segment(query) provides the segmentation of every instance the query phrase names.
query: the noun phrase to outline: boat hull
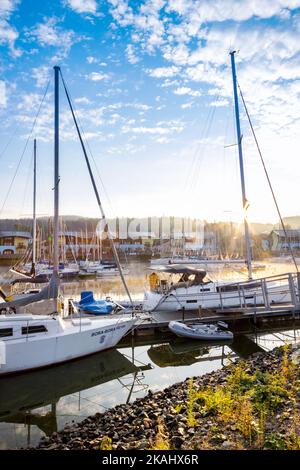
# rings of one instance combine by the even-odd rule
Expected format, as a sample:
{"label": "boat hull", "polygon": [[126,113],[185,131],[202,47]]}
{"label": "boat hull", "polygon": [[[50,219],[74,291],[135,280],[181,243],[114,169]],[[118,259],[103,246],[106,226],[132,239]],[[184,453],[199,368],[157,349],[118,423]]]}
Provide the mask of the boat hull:
{"label": "boat hull", "polygon": [[[61,330],[51,334],[47,337],[45,333],[41,333],[23,338],[2,341],[5,345],[5,363],[0,365],[0,376],[32,370],[46,367],[67,362],[105,350],[113,348],[132,327],[136,320],[132,319],[120,319],[120,322],[114,323],[109,319],[107,321],[102,319],[78,319],[70,320],[73,324],[66,326],[63,323],[63,332]],[[22,329],[22,324],[18,327]],[[56,322],[59,320],[52,320]]]}
{"label": "boat hull", "polygon": [[[243,299],[240,297],[238,291],[221,292],[212,291],[206,291],[200,286],[174,289],[164,294],[151,291],[145,292],[144,305],[144,309],[148,311],[168,311],[172,312],[181,310],[190,311],[201,309],[238,308],[256,305],[264,305],[265,300],[261,289],[248,289]],[[277,304],[290,302],[291,298],[289,286],[275,286],[268,289],[269,299],[270,304]]]}
{"label": "boat hull", "polygon": [[168,327],[170,331],[180,337],[185,338],[200,340],[207,341],[231,341],[233,338],[233,334],[228,331],[217,331],[215,328],[211,329],[208,327],[202,326],[200,325],[194,329],[189,327],[179,322],[173,321],[169,323]]}

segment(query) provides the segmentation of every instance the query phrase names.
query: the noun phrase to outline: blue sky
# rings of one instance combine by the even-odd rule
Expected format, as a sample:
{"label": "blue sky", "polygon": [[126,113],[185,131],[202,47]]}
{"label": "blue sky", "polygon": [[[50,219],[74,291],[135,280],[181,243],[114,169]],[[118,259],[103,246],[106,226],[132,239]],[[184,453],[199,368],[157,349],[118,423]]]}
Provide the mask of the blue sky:
{"label": "blue sky", "polygon": [[[227,147],[235,142],[231,74],[228,52],[232,47],[240,50],[236,57],[239,81],[249,108],[283,214],[288,215],[299,214],[300,126],[300,0],[150,0],[136,1],[114,0],[56,0],[41,2],[30,0],[0,0],[0,120],[0,163],[1,173],[0,196],[0,217],[22,217],[31,214],[32,162],[32,139],[28,145],[9,193],[9,189],[47,83],[52,79],[34,133],[38,141],[38,214],[52,214],[53,158],[53,98],[52,67],[59,64],[69,88],[83,129],[96,165],[95,172],[108,216],[183,215],[209,219],[238,219],[241,215],[241,201],[237,147]],[[61,89],[61,213],[97,216],[98,211],[73,125]],[[257,221],[276,221],[277,217],[245,116],[242,111],[242,123],[247,189],[250,219]]]}

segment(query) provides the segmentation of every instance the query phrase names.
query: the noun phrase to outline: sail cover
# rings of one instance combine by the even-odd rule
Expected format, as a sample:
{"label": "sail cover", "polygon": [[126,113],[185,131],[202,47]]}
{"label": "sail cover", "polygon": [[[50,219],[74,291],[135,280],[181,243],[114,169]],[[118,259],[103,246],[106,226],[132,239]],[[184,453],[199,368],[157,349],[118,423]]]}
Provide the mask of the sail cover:
{"label": "sail cover", "polygon": [[5,303],[1,304],[2,307],[18,307],[25,306],[29,304],[43,300],[50,299],[58,297],[59,285],[59,277],[57,273],[53,273],[50,280],[48,285],[43,288],[40,292],[32,294],[17,295],[16,297],[8,298]]}

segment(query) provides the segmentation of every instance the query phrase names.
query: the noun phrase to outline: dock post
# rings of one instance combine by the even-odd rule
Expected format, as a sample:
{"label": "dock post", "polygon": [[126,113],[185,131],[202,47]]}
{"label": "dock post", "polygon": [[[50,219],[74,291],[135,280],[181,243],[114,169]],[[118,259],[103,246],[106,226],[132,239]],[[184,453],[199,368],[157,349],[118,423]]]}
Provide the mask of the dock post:
{"label": "dock post", "polygon": [[297,272],[297,282],[298,298],[298,307],[300,304],[300,272]]}
{"label": "dock post", "polygon": [[257,322],[257,316],[256,318],[257,311],[256,307],[257,307],[256,297],[256,293],[254,293],[254,322],[255,326]]}
{"label": "dock post", "polygon": [[292,310],[293,318],[295,318],[295,310],[297,306],[297,299],[296,295],[294,282],[292,273],[289,273],[288,276],[289,287],[291,298],[292,306],[293,304]]}
{"label": "dock post", "polygon": [[222,288],[223,287],[219,286],[220,301],[220,303],[222,312],[223,310],[223,305],[222,292]]}
{"label": "dock post", "polygon": [[239,298],[240,308],[242,308],[242,302],[240,290],[240,286],[238,283],[238,292]]}
{"label": "dock post", "polygon": [[269,311],[270,307],[269,298],[268,294],[266,281],[265,279],[261,279],[261,284],[262,292],[265,306]]}
{"label": "dock post", "polygon": [[183,305],[182,310],[182,320],[184,323],[185,319],[185,308]]}

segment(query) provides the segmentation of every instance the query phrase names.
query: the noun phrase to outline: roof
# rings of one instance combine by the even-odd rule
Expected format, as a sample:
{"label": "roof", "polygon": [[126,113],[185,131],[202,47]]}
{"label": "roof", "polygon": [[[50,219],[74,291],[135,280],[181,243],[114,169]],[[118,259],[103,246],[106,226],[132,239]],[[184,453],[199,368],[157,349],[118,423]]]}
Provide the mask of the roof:
{"label": "roof", "polygon": [[157,266],[154,270],[153,267],[148,268],[152,270],[152,271],[163,272],[164,272],[176,274],[185,274],[183,273],[190,274],[200,274],[204,277],[206,275],[206,271],[202,269],[197,268],[178,264],[169,264],[171,265]]}
{"label": "roof", "polygon": [[16,231],[0,231],[0,237],[17,237],[31,239],[32,237],[31,233],[30,232]]}
{"label": "roof", "polygon": [[[300,230],[298,229],[290,229],[286,230],[287,237],[300,237]],[[285,237],[285,233],[284,230],[280,230],[280,229],[278,230],[272,230],[274,231],[272,232],[281,237]]]}

